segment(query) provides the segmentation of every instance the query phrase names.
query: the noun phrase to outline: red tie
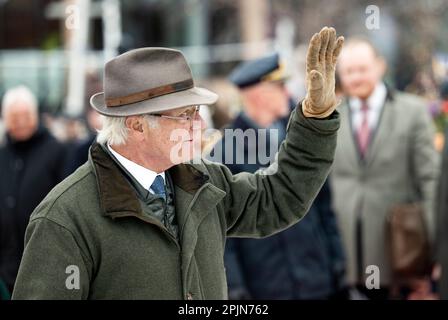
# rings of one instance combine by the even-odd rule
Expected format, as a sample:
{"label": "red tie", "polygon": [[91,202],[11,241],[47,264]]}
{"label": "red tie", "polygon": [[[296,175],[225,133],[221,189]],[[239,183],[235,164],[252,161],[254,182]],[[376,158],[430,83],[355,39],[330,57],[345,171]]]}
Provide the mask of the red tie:
{"label": "red tie", "polygon": [[367,103],[364,99],[362,102],[361,110],[362,114],[362,120],[361,125],[358,130],[357,135],[360,153],[361,153],[361,157],[364,159],[367,152],[369,141],[370,134],[370,130],[368,120],[368,107]]}

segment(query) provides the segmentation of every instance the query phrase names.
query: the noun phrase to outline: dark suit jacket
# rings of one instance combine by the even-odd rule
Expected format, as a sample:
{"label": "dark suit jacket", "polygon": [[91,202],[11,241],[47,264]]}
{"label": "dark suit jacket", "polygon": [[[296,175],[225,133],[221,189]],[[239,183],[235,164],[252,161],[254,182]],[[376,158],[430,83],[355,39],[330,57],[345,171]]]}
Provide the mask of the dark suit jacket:
{"label": "dark suit jacket", "polygon": [[436,204],[437,206],[437,258],[441,265],[442,269],[442,277],[440,283],[440,295],[441,299],[448,299],[448,129],[445,134],[445,143],[442,160],[442,168],[439,182],[437,200]]}

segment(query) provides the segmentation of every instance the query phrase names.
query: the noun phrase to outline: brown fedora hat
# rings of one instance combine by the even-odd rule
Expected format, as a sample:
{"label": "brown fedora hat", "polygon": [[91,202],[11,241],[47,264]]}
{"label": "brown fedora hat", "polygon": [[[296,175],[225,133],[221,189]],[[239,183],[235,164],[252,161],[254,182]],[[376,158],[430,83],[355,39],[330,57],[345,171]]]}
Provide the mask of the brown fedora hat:
{"label": "brown fedora hat", "polygon": [[190,69],[183,54],[177,50],[165,48],[141,48],[126,52],[106,63],[104,71],[104,92],[95,93],[90,99],[91,106],[101,114],[111,116],[127,116],[159,112],[192,105],[210,105],[217,101],[218,95],[203,88],[195,87]]}

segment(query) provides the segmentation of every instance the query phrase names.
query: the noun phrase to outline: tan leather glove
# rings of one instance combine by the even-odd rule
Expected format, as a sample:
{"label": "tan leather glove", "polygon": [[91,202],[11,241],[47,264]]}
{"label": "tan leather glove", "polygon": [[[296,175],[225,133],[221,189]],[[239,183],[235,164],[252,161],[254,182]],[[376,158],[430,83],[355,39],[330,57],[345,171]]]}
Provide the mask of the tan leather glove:
{"label": "tan leather glove", "polygon": [[339,103],[335,94],[335,71],[336,61],[342,47],[344,40],[342,36],[336,39],[336,32],[334,28],[325,27],[311,38],[307,54],[306,69],[307,94],[302,104],[302,110],[305,117],[324,118],[329,116],[336,108]]}

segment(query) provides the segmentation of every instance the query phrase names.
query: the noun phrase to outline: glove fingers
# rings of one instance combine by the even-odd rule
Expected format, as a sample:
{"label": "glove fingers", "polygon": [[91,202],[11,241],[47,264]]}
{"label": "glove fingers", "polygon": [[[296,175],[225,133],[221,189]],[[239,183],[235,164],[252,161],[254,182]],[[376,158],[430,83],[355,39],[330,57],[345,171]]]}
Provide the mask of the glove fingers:
{"label": "glove fingers", "polygon": [[338,57],[343,46],[344,41],[344,37],[343,36],[339,36],[341,37],[338,37],[333,54],[333,63],[335,64]]}
{"label": "glove fingers", "polygon": [[319,54],[319,62],[325,62],[325,58],[328,44],[329,36],[329,29],[326,27],[324,27],[320,32],[321,40],[322,38]]}
{"label": "glove fingers", "polygon": [[324,83],[323,77],[321,73],[315,70],[314,70],[310,72],[308,90],[309,91],[311,100],[312,100],[313,104],[318,105],[320,104],[322,99],[323,99],[323,94],[322,94]]}
{"label": "glove fingers", "polygon": [[315,34],[314,34],[310,41],[310,43],[307,54],[307,60],[306,64],[308,73],[312,70],[316,70],[318,62],[318,56],[321,44],[321,40],[319,34],[317,33]]}
{"label": "glove fingers", "polygon": [[332,64],[333,60],[332,58],[333,58],[334,49],[336,44],[336,32],[334,28],[330,28],[329,31],[329,40],[327,49],[326,54],[326,62],[328,65]]}
{"label": "glove fingers", "polygon": [[336,31],[332,28],[324,27],[319,33],[314,35],[311,39],[307,54],[307,95],[303,102],[302,106],[303,114],[307,117],[313,117],[320,118],[325,117],[332,113],[338,104],[334,92],[335,81],[334,80],[335,64],[342,47],[344,40],[343,36],[336,39]]}

